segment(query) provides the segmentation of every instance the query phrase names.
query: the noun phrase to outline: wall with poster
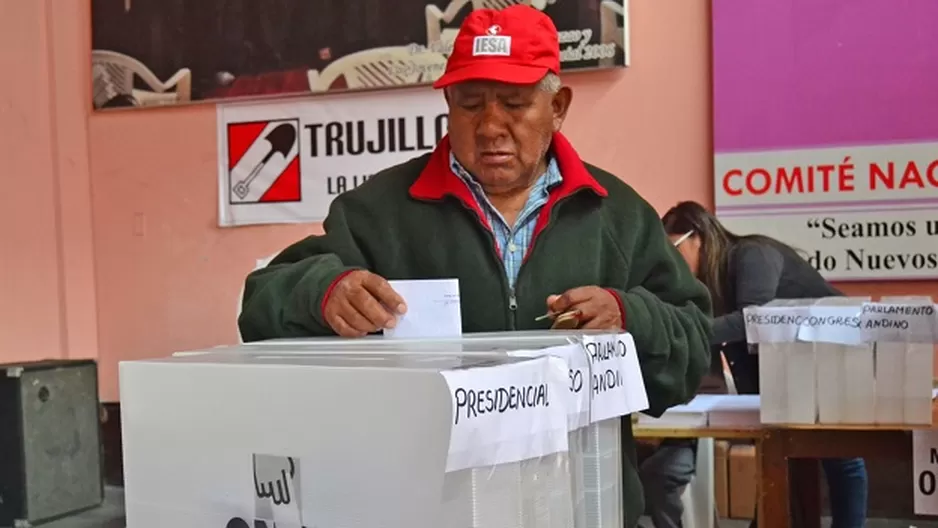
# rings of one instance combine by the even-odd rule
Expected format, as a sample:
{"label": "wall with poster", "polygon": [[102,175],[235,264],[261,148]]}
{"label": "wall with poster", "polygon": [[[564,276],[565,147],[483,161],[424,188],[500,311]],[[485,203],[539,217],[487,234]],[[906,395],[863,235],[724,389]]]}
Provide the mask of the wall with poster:
{"label": "wall with poster", "polygon": [[[5,4],[0,31],[0,66],[21,81],[0,86],[0,116],[11,125],[0,130],[0,157],[8,174],[29,175],[5,180],[5,192],[0,194],[0,247],[17,249],[0,253],[0,268],[10,280],[0,281],[0,362],[33,358],[97,356],[100,362],[102,397],[109,402],[118,399],[117,366],[120,360],[161,356],[171,351],[236,342],[234,314],[243,279],[259,258],[269,256],[294,241],[321,230],[319,224],[270,225],[227,229],[218,228],[218,191],[217,110],[210,104],[141,112],[90,112],[91,78],[89,63],[91,0],[38,0]],[[575,96],[564,130],[584,158],[614,172],[638,189],[661,213],[681,198],[712,204],[713,164],[710,77],[711,14],[708,2],[632,2],[634,65],[626,72],[615,70],[566,76]],[[938,281],[881,281],[839,284],[847,293],[870,295],[928,294],[938,297]],[[928,109],[908,107],[909,114]]]}
{"label": "wall with poster", "polygon": [[771,235],[804,252],[814,265],[831,280],[918,279],[938,277],[938,35],[931,26],[938,17],[938,3],[931,0],[787,0],[713,0],[714,189],[717,215],[732,231]]}
{"label": "wall with poster", "polygon": [[[13,2],[0,18],[0,49],[16,51],[0,55],[0,65],[21,81],[0,86],[0,114],[13,125],[3,128],[0,152],[8,173],[30,176],[10,179],[0,198],[0,245],[18,250],[0,254],[0,265],[10,280],[0,282],[0,313],[8,324],[0,325],[0,362],[30,358],[97,356],[100,362],[102,398],[109,402],[118,399],[117,367],[120,360],[161,356],[174,351],[237,341],[234,311],[244,278],[257,261],[310,234],[321,232],[320,224],[291,224],[222,229],[218,228],[218,187],[217,111],[209,104],[136,112],[91,112],[91,73],[88,62],[92,0]],[[712,151],[709,138],[709,10],[706,3],[632,3],[634,66],[626,72],[615,70],[564,76],[574,91],[573,106],[563,129],[583,157],[624,177],[661,210],[681,197],[710,202]]]}
{"label": "wall with poster", "polygon": [[218,106],[219,198],[219,225],[236,226],[255,224],[320,222],[325,219],[332,201],[336,196],[365,182],[376,172],[431,151],[447,131],[447,109],[441,92],[424,87],[380,92],[328,95],[321,98],[248,104],[227,104]]}
{"label": "wall with poster", "polygon": [[174,104],[211,100],[278,95],[298,95],[328,91],[381,88],[431,83],[442,74],[452,43],[462,19],[474,9],[503,7],[524,2],[549,14],[560,32],[562,66],[566,71],[628,65],[628,0],[350,0],[319,2],[306,0],[92,0],[92,98],[94,109]]}

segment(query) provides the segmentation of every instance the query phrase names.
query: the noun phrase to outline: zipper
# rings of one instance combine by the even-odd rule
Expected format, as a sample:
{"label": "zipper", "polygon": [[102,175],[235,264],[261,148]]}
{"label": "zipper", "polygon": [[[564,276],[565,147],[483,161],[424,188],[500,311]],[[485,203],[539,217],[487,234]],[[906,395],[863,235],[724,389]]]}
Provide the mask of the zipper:
{"label": "zipper", "polygon": [[[500,271],[503,289],[508,291],[508,308],[506,314],[509,330],[516,330],[516,313],[518,305],[515,289],[509,285],[509,280],[505,269],[504,262],[497,250],[497,243],[494,232],[491,227],[486,227],[484,220],[480,217],[478,212],[460,200],[456,199],[475,220],[475,224],[485,232],[490,242],[490,248],[489,252],[495,262],[496,266]],[[524,265],[522,262],[522,269]]]}
{"label": "zipper", "polygon": [[[508,308],[509,306],[509,326],[511,330],[516,330],[517,326],[517,310],[518,306],[516,293],[515,288],[510,288],[508,301],[509,301]],[[519,270],[519,276],[520,274],[520,268]]]}
{"label": "zipper", "polygon": [[[528,262],[533,256],[534,252],[537,248],[536,240],[532,238],[529,245],[528,254],[524,256],[515,281],[515,287],[510,290],[509,305],[514,315],[517,309],[517,289],[521,282],[521,278]],[[579,191],[575,191],[570,194],[560,199],[553,205],[549,214],[547,224],[539,234],[537,238],[544,236],[551,228],[556,217],[559,207]],[[512,316],[512,329],[515,330],[515,320]]]}
{"label": "zipper", "polygon": [[[486,228],[483,219],[479,217],[479,213],[461,200],[456,200],[477,220],[477,225],[485,231],[491,243],[490,252],[500,271],[504,289],[508,290],[508,304],[507,317],[510,330],[517,330],[517,311],[518,307],[517,294],[517,289],[524,270],[528,261],[532,257],[537,244],[535,239],[530,240],[529,254],[524,257],[520,267],[513,288],[509,283],[503,260],[496,250],[497,244],[492,227]],[[553,204],[550,211],[547,224],[538,237],[544,236],[551,227],[561,205],[580,192],[581,189],[576,189]]]}

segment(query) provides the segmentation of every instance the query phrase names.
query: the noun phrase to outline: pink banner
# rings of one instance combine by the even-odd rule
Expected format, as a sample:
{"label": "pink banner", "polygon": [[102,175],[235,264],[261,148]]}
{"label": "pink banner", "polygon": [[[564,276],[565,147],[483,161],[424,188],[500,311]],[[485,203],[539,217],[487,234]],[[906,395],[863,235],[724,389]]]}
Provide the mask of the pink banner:
{"label": "pink banner", "polygon": [[716,153],[937,140],[938,132],[938,0],[713,0],[714,141]]}
{"label": "pink banner", "polygon": [[759,233],[774,237],[800,250],[829,280],[918,279],[938,277],[938,76],[938,0],[713,0],[714,196],[717,213],[726,227],[741,234]]}

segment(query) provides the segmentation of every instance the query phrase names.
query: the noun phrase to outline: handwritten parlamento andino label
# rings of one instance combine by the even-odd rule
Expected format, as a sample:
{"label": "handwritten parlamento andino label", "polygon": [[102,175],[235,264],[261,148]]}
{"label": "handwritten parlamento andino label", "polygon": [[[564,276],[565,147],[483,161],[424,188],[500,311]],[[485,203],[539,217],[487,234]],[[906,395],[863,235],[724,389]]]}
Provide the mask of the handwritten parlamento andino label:
{"label": "handwritten parlamento andino label", "polygon": [[861,318],[861,330],[867,342],[883,342],[932,344],[938,341],[938,311],[934,303],[873,302],[863,303]]}
{"label": "handwritten parlamento andino label", "polygon": [[583,336],[582,343],[590,363],[590,422],[594,423],[648,409],[648,401],[634,340],[628,332],[618,334],[590,335]]}

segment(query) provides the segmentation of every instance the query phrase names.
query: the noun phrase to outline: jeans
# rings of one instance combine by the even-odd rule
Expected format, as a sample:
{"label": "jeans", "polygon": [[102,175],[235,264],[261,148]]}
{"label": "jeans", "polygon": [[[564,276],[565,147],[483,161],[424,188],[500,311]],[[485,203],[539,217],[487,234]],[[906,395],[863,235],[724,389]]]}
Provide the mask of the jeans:
{"label": "jeans", "polygon": [[696,471],[696,441],[665,440],[658,447],[639,467],[639,474],[644,491],[646,512],[650,517],[655,528],[682,528],[683,504],[680,497]]}
{"label": "jeans", "polygon": [[[868,482],[864,459],[856,458],[849,459],[821,459],[821,465],[827,479],[832,521],[831,528],[864,528],[866,519],[868,495]],[[756,528],[758,522],[754,521],[750,524],[750,528]],[[793,503],[798,500],[796,495],[792,495]],[[798,507],[793,510],[798,511]]]}
{"label": "jeans", "polygon": [[849,459],[822,459],[821,464],[828,482],[832,519],[832,528],[862,528],[865,524],[867,512],[868,492],[868,478],[864,461],[859,457]]}

